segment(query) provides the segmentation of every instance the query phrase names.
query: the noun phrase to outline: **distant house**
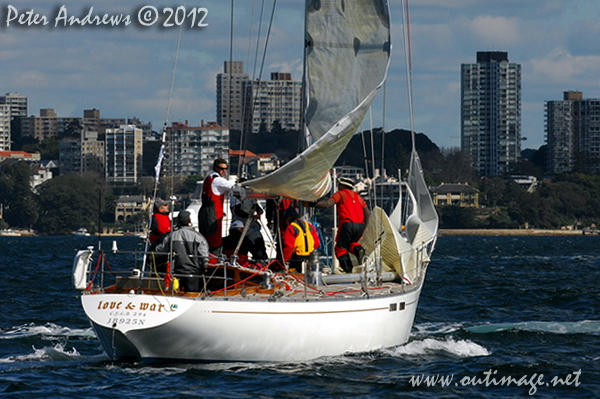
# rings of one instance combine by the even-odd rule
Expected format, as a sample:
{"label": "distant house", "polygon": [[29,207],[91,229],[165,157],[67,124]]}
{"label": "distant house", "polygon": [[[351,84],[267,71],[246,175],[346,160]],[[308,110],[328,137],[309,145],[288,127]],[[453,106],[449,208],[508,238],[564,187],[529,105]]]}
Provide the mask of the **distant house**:
{"label": "distant house", "polygon": [[132,220],[133,216],[141,212],[147,211],[152,201],[151,199],[146,197],[142,195],[125,195],[118,198],[115,209],[115,222],[118,223],[129,222]]}
{"label": "distant house", "polygon": [[33,171],[31,183],[32,190],[37,193],[36,188],[43,183],[53,178],[53,172],[48,168],[37,165],[33,165]]}
{"label": "distant house", "polygon": [[242,151],[240,150],[233,150],[229,149],[229,157],[231,162],[230,169],[229,168],[231,174],[237,174],[239,162],[243,163],[248,179],[263,176],[279,168],[280,164],[280,160],[275,153],[266,153],[256,154],[247,150]]}
{"label": "distant house", "polygon": [[434,205],[439,206],[450,205],[454,205],[462,207],[472,207],[479,208],[479,190],[464,183],[455,183],[447,184],[443,183],[432,191]]}
{"label": "distant house", "polygon": [[39,153],[29,153],[22,151],[0,151],[0,162],[7,159],[12,159],[30,161],[40,161],[41,157]]}

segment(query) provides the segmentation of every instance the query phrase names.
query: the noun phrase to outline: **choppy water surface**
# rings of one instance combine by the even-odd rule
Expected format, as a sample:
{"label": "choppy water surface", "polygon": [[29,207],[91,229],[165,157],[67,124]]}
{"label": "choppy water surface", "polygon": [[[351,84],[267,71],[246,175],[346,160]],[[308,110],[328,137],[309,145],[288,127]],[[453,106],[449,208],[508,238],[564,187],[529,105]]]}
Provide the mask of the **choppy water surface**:
{"label": "choppy water surface", "polygon": [[[0,397],[13,398],[173,398],[308,398],[352,397],[369,398],[407,397],[489,398],[528,397],[600,397],[600,326],[598,284],[600,280],[600,238],[592,236],[570,237],[499,237],[458,236],[439,238],[433,262],[430,266],[410,341],[405,345],[376,352],[320,359],[299,363],[227,363],[148,365],[133,363],[114,363],[107,358],[95,337],[81,308],[77,291],[71,288],[71,266],[75,250],[97,244],[95,237],[0,237],[0,267],[4,285],[0,297]],[[120,249],[134,248],[137,238],[118,238]]]}

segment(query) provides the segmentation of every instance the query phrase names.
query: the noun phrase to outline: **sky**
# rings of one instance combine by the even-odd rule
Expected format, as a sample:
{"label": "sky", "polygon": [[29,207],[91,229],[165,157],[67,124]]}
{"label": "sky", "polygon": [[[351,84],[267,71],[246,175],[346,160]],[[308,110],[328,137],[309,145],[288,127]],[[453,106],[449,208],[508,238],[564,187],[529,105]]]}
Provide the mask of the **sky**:
{"label": "sky", "polygon": [[[84,109],[98,108],[104,118],[136,118],[153,123],[154,130],[160,131],[164,123],[188,121],[192,125],[216,120],[216,75],[223,70],[223,62],[230,59],[243,61],[251,78],[270,79],[270,72],[291,72],[293,80],[302,80],[303,0],[277,0],[265,62],[261,68],[263,50],[255,58],[260,9],[264,3],[262,33],[266,31],[274,0],[235,0],[233,35],[231,40],[231,0],[180,0],[139,2],[108,0],[83,2],[71,0],[11,0],[0,3],[0,93],[16,92],[29,98],[29,114],[38,116],[41,108],[54,108],[59,116],[82,117]],[[537,148],[544,144],[544,101],[562,99],[564,91],[582,91],[584,98],[600,98],[600,2],[596,0],[409,0],[415,131],[424,133],[441,148],[460,147],[460,68],[462,63],[475,63],[477,51],[506,51],[510,62],[522,64],[522,136],[527,138],[521,148]],[[372,112],[363,123],[363,128],[385,126],[386,130],[410,127],[407,103],[406,73],[402,34],[401,0],[391,0],[393,54],[386,88],[385,111],[382,94],[375,100]],[[124,17],[118,26],[69,23],[70,16],[82,19],[88,14],[95,16]],[[180,29],[165,9],[181,7],[186,9],[171,97],[170,90]],[[144,13],[140,11],[157,11],[158,17]],[[264,39],[257,48],[263,49]]]}

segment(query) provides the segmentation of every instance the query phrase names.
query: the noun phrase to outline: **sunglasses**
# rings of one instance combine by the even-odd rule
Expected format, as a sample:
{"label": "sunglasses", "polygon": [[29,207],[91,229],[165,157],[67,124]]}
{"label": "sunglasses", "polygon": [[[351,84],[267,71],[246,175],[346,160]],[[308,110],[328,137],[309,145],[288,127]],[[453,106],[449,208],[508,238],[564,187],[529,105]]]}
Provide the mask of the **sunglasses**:
{"label": "sunglasses", "polygon": [[227,170],[227,167],[221,167],[217,166],[216,169],[219,170]]}

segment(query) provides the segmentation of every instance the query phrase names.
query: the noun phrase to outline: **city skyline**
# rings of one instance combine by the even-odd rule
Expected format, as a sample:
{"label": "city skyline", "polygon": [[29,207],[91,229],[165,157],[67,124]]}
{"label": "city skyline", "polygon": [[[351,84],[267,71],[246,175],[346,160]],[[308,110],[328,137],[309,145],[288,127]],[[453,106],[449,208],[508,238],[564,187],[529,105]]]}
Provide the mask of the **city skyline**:
{"label": "city skyline", "polygon": [[[474,62],[477,51],[508,51],[510,61],[522,64],[522,135],[528,138],[521,148],[537,148],[544,143],[544,101],[561,99],[563,91],[580,90],[589,98],[600,98],[600,72],[596,67],[600,59],[600,4],[586,0],[527,1],[426,0],[411,3],[411,24],[415,125],[416,131],[425,133],[440,147],[460,147],[460,64]],[[10,3],[20,12],[30,11],[49,16],[50,24],[42,26],[6,26],[7,5],[0,5],[0,56],[4,72],[0,78],[0,93],[16,92],[29,98],[29,115],[38,115],[41,108],[53,108],[60,116],[80,116],[84,109],[99,108],[103,117],[138,118],[152,123],[155,130],[159,130],[165,120],[178,28],[143,27],[134,22],[128,26],[92,26],[54,27],[51,17],[63,3],[72,15],[85,16],[91,5],[82,6],[75,1],[55,3],[40,0],[18,1]],[[189,1],[186,8],[205,7],[208,11],[205,28],[183,29],[169,123],[188,120],[193,124],[216,120],[216,74],[222,71],[224,61],[229,60],[229,2]],[[290,72],[294,80],[301,80],[303,17],[303,0],[278,2],[262,78],[267,81],[271,72]],[[404,61],[400,20],[400,0],[390,2],[393,22],[393,58],[388,78],[385,130],[409,127],[406,105]],[[242,4],[246,9],[235,13],[233,60],[242,60],[247,67],[255,65],[252,58],[248,62],[250,4]],[[94,6],[94,14],[128,14],[135,20],[140,7],[109,0]],[[373,103],[373,126],[381,126],[381,96]],[[250,67],[246,70],[252,78],[258,74]],[[265,5],[265,16],[270,16],[270,3]],[[152,3],[160,11],[165,5]],[[366,117],[364,128],[370,127]]]}

